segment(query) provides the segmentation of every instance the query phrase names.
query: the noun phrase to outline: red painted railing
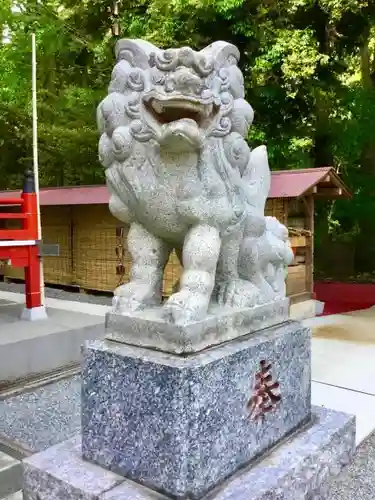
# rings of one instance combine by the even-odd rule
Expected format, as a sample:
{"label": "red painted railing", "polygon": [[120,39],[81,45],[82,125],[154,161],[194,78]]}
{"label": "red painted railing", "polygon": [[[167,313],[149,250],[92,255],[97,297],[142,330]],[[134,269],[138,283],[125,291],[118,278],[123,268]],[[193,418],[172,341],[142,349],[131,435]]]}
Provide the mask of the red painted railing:
{"label": "red painted railing", "polygon": [[20,228],[16,229],[8,228],[0,229],[0,260],[6,260],[14,267],[24,267],[25,271],[25,282],[26,304],[27,308],[29,309],[41,306],[41,294],[40,269],[38,241],[38,224],[37,197],[35,191],[34,177],[32,172],[26,172],[23,190],[19,198],[12,198],[0,197],[0,207],[9,206],[17,207],[21,210],[17,212],[0,212],[0,220],[21,220]]}

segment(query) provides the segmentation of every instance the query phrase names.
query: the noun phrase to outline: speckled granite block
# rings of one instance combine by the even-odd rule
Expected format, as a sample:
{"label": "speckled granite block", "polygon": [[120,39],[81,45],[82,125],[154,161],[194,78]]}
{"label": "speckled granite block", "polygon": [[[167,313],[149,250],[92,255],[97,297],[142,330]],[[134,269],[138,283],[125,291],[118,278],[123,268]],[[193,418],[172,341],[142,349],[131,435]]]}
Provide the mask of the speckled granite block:
{"label": "speckled granite block", "polygon": [[[296,322],[288,322],[188,357],[183,357],[106,341],[91,342],[87,345],[82,368],[82,442],[84,458],[149,487],[179,497],[199,498],[209,489],[264,452],[310,417],[310,385],[311,374],[310,351],[310,331]],[[263,359],[272,364],[271,374],[280,384],[281,402],[275,411],[256,421],[250,418],[248,403],[253,394],[255,379]]]}
{"label": "speckled granite block", "polygon": [[71,499],[88,500],[97,500],[99,495],[113,488],[123,482],[123,478],[107,470],[92,464],[84,463],[81,458],[81,440],[78,436],[23,460],[23,474],[24,496],[28,500],[67,500]]}
{"label": "speckled granite block", "polygon": [[343,467],[349,464],[355,452],[355,417],[343,413],[321,408],[314,408],[312,425],[304,431],[292,436],[257,465],[239,474],[214,492],[213,499],[219,500],[328,500],[331,480],[340,473]]}
{"label": "speckled granite block", "polygon": [[[355,450],[355,417],[322,408],[314,407],[312,425],[286,440],[274,449],[262,460],[245,468],[207,494],[202,500],[330,500],[330,484],[343,467],[349,463]],[[118,485],[119,477],[82,460],[79,451],[79,440],[75,439],[54,447],[24,460],[24,495],[27,500],[119,500],[167,500],[167,497],[125,479]]]}
{"label": "speckled granite block", "polygon": [[285,322],[289,315],[289,299],[285,298],[255,307],[237,310],[232,308],[226,309],[219,306],[214,306],[210,310],[208,316],[202,320],[182,325],[178,325],[168,322],[162,317],[163,309],[158,307],[125,314],[107,313],[106,318],[106,338],[135,346],[151,348],[173,353],[188,353],[197,352],[209,347]]}

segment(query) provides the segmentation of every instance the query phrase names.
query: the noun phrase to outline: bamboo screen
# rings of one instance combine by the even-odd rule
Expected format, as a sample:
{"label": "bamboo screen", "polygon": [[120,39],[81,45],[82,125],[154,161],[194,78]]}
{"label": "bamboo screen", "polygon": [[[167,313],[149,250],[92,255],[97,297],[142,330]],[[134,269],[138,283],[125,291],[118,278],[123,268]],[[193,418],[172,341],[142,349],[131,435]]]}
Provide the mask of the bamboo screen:
{"label": "bamboo screen", "polygon": [[278,198],[274,199],[268,199],[266,203],[265,212],[265,216],[273,216],[277,218],[280,223],[287,225],[288,209],[288,199]]}
{"label": "bamboo screen", "polygon": [[179,281],[181,274],[182,268],[180,264],[179,260],[174,251],[170,256],[169,260],[164,272],[163,289],[163,296],[167,297],[171,295],[173,292],[174,287],[176,287]]}
{"label": "bamboo screen", "polygon": [[[60,245],[60,257],[44,257],[44,271],[46,284],[76,285],[84,289],[111,292],[120,284],[125,283],[129,280],[131,262],[131,258],[126,246],[126,239],[127,229],[114,217],[110,213],[106,205],[86,205],[70,207],[42,207],[42,222],[43,242]],[[181,273],[181,264],[173,251],[165,270],[163,284],[163,296],[169,296],[178,283]],[[290,267],[287,282],[287,290],[289,296],[304,292],[306,288],[306,266],[296,265]],[[267,200],[266,214],[276,216],[282,223],[287,224],[288,200],[280,199]],[[6,266],[4,272],[6,277],[23,279],[23,269],[17,269]]]}
{"label": "bamboo screen", "polygon": [[[73,208],[72,226],[73,240],[73,269],[74,283],[82,288],[103,291],[113,291],[120,284],[128,280],[130,265],[130,256],[125,248],[121,259],[117,256],[119,246],[118,229],[121,223],[111,215],[106,205],[93,205],[89,206],[77,206]],[[124,272],[118,275],[119,260],[124,267]],[[123,232],[125,242],[126,228]]]}
{"label": "bamboo screen", "polygon": [[301,294],[307,291],[306,285],[306,281],[307,277],[306,272],[306,267],[303,263],[302,265],[289,266],[287,279],[286,281],[287,295],[290,296]]}
{"label": "bamboo screen", "polygon": [[[118,285],[128,282],[130,277],[131,257],[127,250],[126,241],[127,228],[121,225],[121,222],[111,215],[106,205],[75,207],[73,211],[72,225],[73,229],[73,269],[74,283],[83,288],[101,291],[113,291]],[[180,276],[181,268],[177,257],[173,252],[165,269],[163,284],[163,295],[169,296]]]}
{"label": "bamboo screen", "polygon": [[[111,292],[119,285],[129,281],[131,261],[131,257],[126,246],[126,239],[127,229],[114,217],[110,213],[106,205],[90,205],[92,206],[56,207],[42,207],[42,234],[44,243],[60,245],[60,257],[43,257],[45,284],[73,286],[78,286],[84,289]],[[173,251],[165,270],[163,284],[163,296],[169,296],[180,277],[181,269],[178,258]],[[14,268],[10,266],[2,266],[2,273],[6,277],[12,279],[24,279],[24,270],[20,268]],[[14,228],[17,221],[11,220],[7,225]]]}
{"label": "bamboo screen", "polygon": [[71,217],[71,209],[68,207],[56,207],[42,207],[41,213],[42,229],[42,235],[43,243],[50,244],[55,244],[59,245],[59,256],[55,257],[43,257],[44,278],[46,283],[52,283],[64,285],[71,284],[73,278],[72,259],[72,240],[70,219]]}

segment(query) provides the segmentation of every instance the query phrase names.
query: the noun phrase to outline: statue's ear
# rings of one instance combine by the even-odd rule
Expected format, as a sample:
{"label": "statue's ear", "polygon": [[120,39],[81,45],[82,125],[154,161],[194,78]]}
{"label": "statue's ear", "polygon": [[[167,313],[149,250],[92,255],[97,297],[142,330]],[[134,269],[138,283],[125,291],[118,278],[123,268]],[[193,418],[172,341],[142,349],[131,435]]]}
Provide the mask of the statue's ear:
{"label": "statue's ear", "polygon": [[199,52],[207,58],[210,58],[216,70],[219,70],[220,68],[238,64],[240,57],[240,53],[236,46],[227,42],[221,41],[216,41]]}
{"label": "statue's ear", "polygon": [[121,39],[116,44],[115,52],[117,60],[124,60],[128,62],[131,66],[143,69],[147,69],[150,65],[149,60],[151,54],[160,51],[157,47],[152,44],[148,42],[143,40]]}

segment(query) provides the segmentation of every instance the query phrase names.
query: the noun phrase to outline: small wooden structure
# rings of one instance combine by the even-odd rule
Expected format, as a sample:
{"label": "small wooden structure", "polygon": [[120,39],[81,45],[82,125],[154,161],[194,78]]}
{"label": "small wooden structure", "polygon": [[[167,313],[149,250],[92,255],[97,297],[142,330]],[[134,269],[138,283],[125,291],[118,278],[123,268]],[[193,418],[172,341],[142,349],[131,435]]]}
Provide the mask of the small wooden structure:
{"label": "small wooden structure", "polygon": [[295,258],[293,263],[289,268],[287,283],[287,293],[293,304],[313,297],[314,226],[315,199],[327,199],[348,198],[352,195],[332,167],[322,167],[307,169],[280,171],[272,172],[272,183],[266,206],[266,214],[275,216],[281,222],[288,227],[291,245],[295,252]]}
{"label": "small wooden structure", "polygon": [[[130,257],[123,243],[127,228],[121,227],[121,223],[110,214],[108,207],[109,194],[105,186],[91,186],[87,187],[47,188],[40,191],[41,214],[44,243],[60,245],[60,257],[45,257],[44,262],[45,283],[70,286],[75,285],[87,290],[112,291],[119,284],[127,281],[131,262]],[[290,266],[287,281],[287,292],[293,303],[313,297],[313,244],[314,222],[314,199],[323,197],[328,198],[349,197],[350,193],[331,167],[320,168],[273,172],[269,197],[266,207],[266,214],[274,216],[289,228],[291,244],[295,251],[295,262]],[[172,254],[164,274],[164,295],[169,296],[180,275],[181,267],[176,255]],[[7,278],[22,278],[16,269],[6,267],[4,273]],[[14,192],[3,192],[0,196],[13,196]]]}

